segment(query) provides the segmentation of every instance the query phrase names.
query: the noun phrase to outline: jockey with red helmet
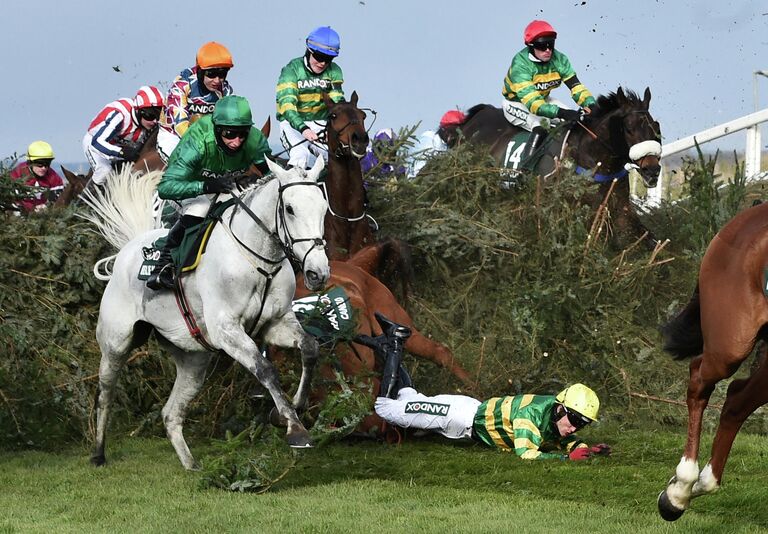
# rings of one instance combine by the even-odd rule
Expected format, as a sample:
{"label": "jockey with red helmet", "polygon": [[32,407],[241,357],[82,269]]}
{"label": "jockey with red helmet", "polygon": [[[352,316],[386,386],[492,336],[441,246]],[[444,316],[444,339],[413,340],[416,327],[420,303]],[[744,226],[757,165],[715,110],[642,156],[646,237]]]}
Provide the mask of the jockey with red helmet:
{"label": "jockey with red helmet", "polygon": [[106,105],[92,121],[83,140],[83,150],[93,170],[92,182],[97,185],[103,185],[114,164],[127,161],[132,162],[137,159],[139,151],[148,137],[151,130],[156,127],[164,102],[162,93],[155,86],[142,86],[133,99],[129,98],[121,98]]}
{"label": "jockey with red helmet", "polygon": [[413,161],[408,176],[413,177],[417,175],[429,158],[440,152],[444,152],[455,145],[459,138],[458,128],[463,124],[466,119],[464,112],[457,109],[448,111],[441,117],[437,131],[431,130],[425,131],[419,135],[413,151]]}
{"label": "jockey with red helmet", "polygon": [[212,113],[218,100],[223,97],[232,94],[233,90],[226,78],[233,65],[232,55],[225,46],[213,40],[201,46],[197,53],[195,66],[183,70],[175,79],[168,92],[166,107],[161,118],[157,146],[159,154],[166,163],[182,136],[193,122],[202,116]]}
{"label": "jockey with red helmet", "polygon": [[288,152],[290,165],[305,168],[310,167],[316,157],[322,157],[327,160],[327,147],[319,138],[319,133],[325,129],[328,110],[322,98],[322,93],[326,93],[333,102],[344,101],[342,68],[335,62],[340,50],[340,38],[337,32],[328,26],[321,26],[312,31],[306,38],[306,50],[303,56],[293,59],[281,70],[276,89],[277,119],[280,123],[281,135],[281,143]]}
{"label": "jockey with red helmet", "polygon": [[533,132],[524,157],[530,156],[546,135],[546,131],[542,125],[542,118],[575,121],[579,120],[582,112],[566,108],[564,104],[550,97],[550,92],[564,83],[570,90],[572,98],[587,114],[596,103],[594,97],[579,80],[567,56],[555,48],[557,33],[547,21],[535,20],[527,25],[524,32],[524,42],[526,47],[515,55],[505,79],[502,93],[504,98],[502,107],[508,122]]}

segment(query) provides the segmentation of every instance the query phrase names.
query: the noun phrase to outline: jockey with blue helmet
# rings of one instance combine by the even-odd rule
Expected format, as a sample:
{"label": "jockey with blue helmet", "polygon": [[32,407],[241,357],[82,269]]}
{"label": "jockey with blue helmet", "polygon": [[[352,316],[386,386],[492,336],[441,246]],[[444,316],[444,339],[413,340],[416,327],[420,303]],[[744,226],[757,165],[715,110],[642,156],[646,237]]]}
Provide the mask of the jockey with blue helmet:
{"label": "jockey with blue helmet", "polygon": [[277,119],[280,124],[282,144],[288,152],[290,165],[305,168],[310,166],[315,157],[322,157],[327,160],[327,146],[320,140],[319,135],[325,128],[328,110],[322,98],[322,93],[326,93],[334,103],[344,100],[342,70],[335,61],[340,49],[340,39],[338,33],[329,26],[321,26],[312,31],[306,38],[306,50],[303,56],[293,59],[281,70],[276,89]]}
{"label": "jockey with blue helmet", "polygon": [[[555,47],[557,32],[548,22],[541,20],[534,20],[525,27],[524,34],[525,47],[515,55],[504,80],[502,93],[504,97],[502,108],[507,119],[511,124],[532,132],[532,137],[528,144],[523,159],[529,157],[542,142],[547,132],[542,123],[543,118],[570,121],[579,121],[583,113],[589,113],[596,102],[593,96],[579,80],[567,56]],[[568,87],[572,98],[584,111],[570,110],[561,102],[550,97],[550,92],[563,83]]]}

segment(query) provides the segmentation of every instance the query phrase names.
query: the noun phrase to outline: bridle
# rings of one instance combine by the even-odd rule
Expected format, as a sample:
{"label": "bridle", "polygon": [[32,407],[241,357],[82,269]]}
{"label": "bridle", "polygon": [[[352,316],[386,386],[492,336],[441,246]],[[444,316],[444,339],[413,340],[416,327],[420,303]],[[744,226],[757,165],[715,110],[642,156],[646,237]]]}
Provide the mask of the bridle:
{"label": "bridle", "polygon": [[[291,233],[285,219],[285,208],[283,196],[284,191],[291,187],[302,186],[308,186],[322,188],[316,181],[301,181],[284,184],[280,184],[278,188],[278,197],[275,207],[274,222],[275,230],[271,230],[250,208],[242,198],[242,195],[232,196],[236,204],[266,233],[268,237],[283,253],[282,257],[275,259],[263,256],[249,247],[231,231],[233,220],[237,210],[231,212],[229,224],[230,232],[238,244],[254,256],[268,264],[277,265],[287,258],[303,271],[307,257],[316,248],[324,248],[326,244],[325,240],[321,235],[317,237],[307,237],[295,238]],[[295,245],[304,242],[313,242],[300,260],[294,251]],[[250,190],[249,194],[256,194],[260,188]],[[281,228],[283,237],[281,237]]]}

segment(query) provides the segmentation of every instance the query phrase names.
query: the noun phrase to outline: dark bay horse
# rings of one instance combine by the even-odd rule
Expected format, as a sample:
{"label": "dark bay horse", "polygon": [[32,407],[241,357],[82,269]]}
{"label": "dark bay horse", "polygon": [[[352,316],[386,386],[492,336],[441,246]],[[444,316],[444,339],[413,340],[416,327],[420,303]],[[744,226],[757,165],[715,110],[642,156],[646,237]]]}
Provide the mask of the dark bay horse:
{"label": "dark bay horse", "polygon": [[[591,114],[585,116],[581,123],[554,128],[540,149],[543,153],[533,172],[549,180],[560,167],[565,157],[572,157],[578,173],[591,173],[599,187],[593,203],[599,204],[606,196],[614,180],[617,180],[608,204],[615,229],[620,232],[626,229],[634,235],[642,235],[645,230],[631,204],[627,165],[637,169],[647,187],[655,187],[660,174],[660,125],[650,114],[649,107],[651,96],[650,88],[646,88],[642,100],[636,93],[618,88],[617,92],[597,97],[597,106]],[[501,167],[508,167],[507,172],[518,172],[518,162],[509,151],[510,142],[525,130],[511,125],[505,118],[502,109],[481,103],[470,109],[464,122],[460,127],[464,138],[470,142],[489,146],[491,153]],[[515,152],[522,153],[524,148],[518,144]]]}
{"label": "dark bay horse", "polygon": [[325,235],[329,258],[333,260],[344,260],[365,246],[374,242],[374,238],[365,209],[365,194],[360,160],[365,154],[369,140],[364,121],[367,115],[357,107],[358,99],[357,93],[353,92],[349,101],[333,102],[324,92],[323,99],[328,108],[326,135],[329,156],[328,173],[325,179],[326,195],[329,207],[325,224]]}
{"label": "dark bay horse", "polygon": [[682,457],[672,478],[658,500],[659,512],[664,519],[671,521],[678,519],[689,506],[692,498],[711,493],[719,488],[726,461],[737,433],[748,416],[768,401],[768,364],[763,354],[749,378],[731,381],[721,414],[709,461],[699,473],[698,459],[703,412],[717,383],[733,375],[742,363],[751,353],[757,341],[768,341],[768,291],[765,278],[768,265],[768,204],[762,204],[741,212],[722,228],[711,242],[701,262],[697,286],[687,306],[663,327],[664,347],[676,359],[693,358],[690,363],[690,374],[687,393],[688,419],[687,440]]}
{"label": "dark bay horse", "polygon": [[[358,325],[357,333],[372,336],[381,335],[381,329],[373,313],[378,312],[390,319],[411,328],[413,333],[404,346],[406,351],[415,356],[429,360],[446,369],[462,383],[465,388],[472,388],[474,383],[469,374],[456,360],[447,347],[423,335],[414,325],[413,320],[399,304],[393,294],[373,274],[379,265],[387,260],[387,256],[392,252],[391,247],[397,247],[397,240],[384,240],[362,249],[346,261],[330,261],[331,274],[326,287],[341,287],[349,298],[349,305],[357,311]],[[371,385],[371,409],[379,389],[382,363],[377,361],[373,351],[369,347],[356,343],[340,343],[334,349],[342,370],[347,377],[356,377],[356,381]],[[382,420],[372,411],[362,422],[357,429],[366,434],[371,428],[381,428]],[[329,364],[319,367],[319,375],[331,383],[335,382],[334,368]],[[296,299],[313,294],[303,286],[303,279],[300,273],[297,278]],[[313,404],[323,399],[328,392],[324,387],[313,388]]]}

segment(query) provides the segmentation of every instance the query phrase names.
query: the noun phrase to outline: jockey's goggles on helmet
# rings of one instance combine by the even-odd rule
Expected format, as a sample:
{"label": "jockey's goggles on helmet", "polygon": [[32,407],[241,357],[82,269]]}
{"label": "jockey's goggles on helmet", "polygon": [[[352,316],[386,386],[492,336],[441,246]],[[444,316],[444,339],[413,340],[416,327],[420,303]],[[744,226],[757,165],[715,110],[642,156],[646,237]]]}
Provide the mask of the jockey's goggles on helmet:
{"label": "jockey's goggles on helmet", "polygon": [[52,162],[52,159],[37,159],[30,162],[31,164],[32,165],[44,167],[50,167]]}
{"label": "jockey's goggles on helmet", "polygon": [[246,139],[250,132],[250,128],[240,128],[226,127],[222,127],[220,131],[221,137],[225,139],[232,140],[237,138],[242,139]]}
{"label": "jockey's goggles on helmet", "polygon": [[149,121],[156,121],[160,119],[161,109],[158,107],[149,107],[145,108],[138,109],[138,114],[140,118]]}
{"label": "jockey's goggles on helmet", "polygon": [[203,75],[210,79],[226,79],[229,69],[221,67],[223,68],[211,68],[203,70]]}
{"label": "jockey's goggles on helmet", "polygon": [[554,50],[555,44],[555,39],[551,38],[544,38],[533,41],[532,45],[536,50],[543,51],[550,50]]}
{"label": "jockey's goggles on helmet", "polygon": [[309,51],[313,57],[317,62],[324,63],[330,63],[334,60],[334,56],[327,55],[313,50]]}
{"label": "jockey's goggles on helmet", "polygon": [[592,422],[590,419],[577,412],[573,410],[570,410],[564,406],[562,406],[569,423],[577,429],[582,428]]}

